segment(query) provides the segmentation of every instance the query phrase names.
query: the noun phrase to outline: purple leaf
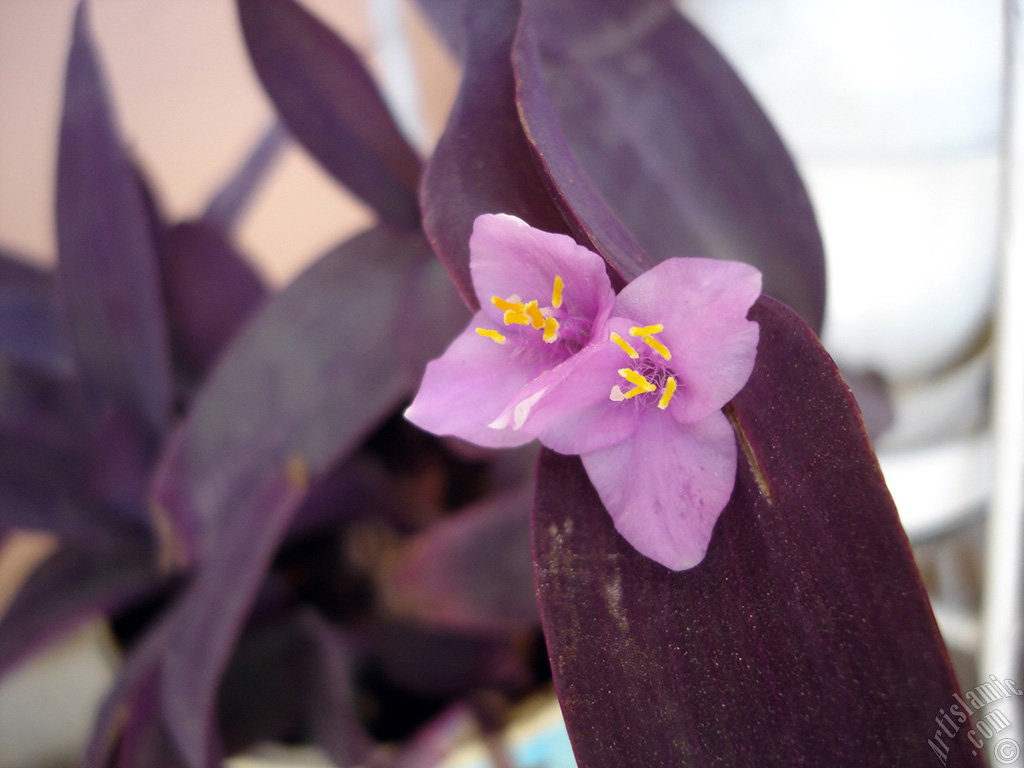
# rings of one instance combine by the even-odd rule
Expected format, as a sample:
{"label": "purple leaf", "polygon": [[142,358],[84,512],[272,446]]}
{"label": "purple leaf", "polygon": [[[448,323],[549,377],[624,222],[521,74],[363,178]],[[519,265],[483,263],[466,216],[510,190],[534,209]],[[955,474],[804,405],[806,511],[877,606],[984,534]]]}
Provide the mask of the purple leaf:
{"label": "purple leaf", "polygon": [[505,213],[518,216],[536,228],[551,232],[566,232],[565,224],[545,189],[516,113],[513,75],[509,56],[518,13],[516,0],[493,0],[469,5],[468,21],[470,29],[468,58],[460,91],[444,132],[425,171],[422,192],[424,230],[469,307],[478,307],[469,276],[469,239],[475,217],[483,213]]}
{"label": "purple leaf", "polygon": [[238,170],[213,197],[209,202],[203,216],[203,220],[222,233],[227,234],[233,230],[256,192],[279,157],[288,137],[287,131],[280,123],[275,122],[266,132]]}
{"label": "purple leaf", "polygon": [[31,654],[35,653],[92,619],[108,614],[159,588],[167,580],[155,572],[150,551],[143,549],[96,551],[62,548],[49,557],[29,578],[0,621],[0,676]]}
{"label": "purple leaf", "polygon": [[419,212],[416,198],[421,162],[401,134],[374,83],[355,51],[293,0],[238,0],[240,21],[252,62],[264,87],[291,133],[329,173],[375,209],[384,221],[405,229],[419,228]]}
{"label": "purple leaf", "polygon": [[788,303],[815,328],[820,328],[824,305],[824,271],[822,245],[808,197],[787,152],[761,109],[719,53],[664,0],[632,0],[620,3],[579,0],[556,3],[526,2],[514,55],[523,122],[553,185],[586,227],[606,227],[609,222],[591,219],[590,184],[607,200],[635,238],[656,262],[674,256],[704,256],[749,262],[763,271],[766,292]]}
{"label": "purple leaf", "polygon": [[98,436],[76,379],[48,374],[31,367],[0,364],[0,526],[12,529],[29,529],[50,531],[83,547],[108,548],[127,542],[138,544],[147,538],[147,526],[98,503],[95,493]]}
{"label": "purple leaf", "polygon": [[256,272],[238,253],[222,231],[204,219],[196,222],[184,223],[168,228],[161,239],[160,254],[163,287],[172,341],[184,367],[200,376],[207,372],[243,324],[266,298],[267,291]]}
{"label": "purple leaf", "polygon": [[[762,298],[751,313],[762,331],[757,368],[731,408],[744,451],[734,496],[717,524],[705,562],[689,571],[672,572],[637,554],[615,531],[577,459],[545,453],[540,463],[533,532],[541,611],[557,689],[578,761],[583,768],[670,765],[786,766],[817,763],[826,754],[830,765],[931,765],[935,758],[927,742],[958,689],[904,534],[848,389],[808,328],[777,302]],[[980,765],[966,738],[954,739],[948,765]]]}
{"label": "purple leaf", "polygon": [[164,705],[172,733],[192,766],[198,766],[207,746],[216,686],[271,559],[306,492],[308,483],[324,476],[412,391],[428,358],[441,350],[462,318],[450,319],[451,306],[465,314],[422,236],[374,229],[333,250],[264,307],[226,353],[161,462],[152,494],[165,522],[174,528],[181,555],[202,562],[171,632],[176,652],[165,661]]}
{"label": "purple leaf", "polygon": [[172,392],[168,344],[158,280],[155,241],[144,192],[124,151],[110,109],[106,87],[89,36],[86,17],[87,3],[81,2],[77,10],[67,72],[58,161],[56,217],[59,258],[59,285],[73,345],[91,392],[98,402],[112,402],[138,417],[157,435],[164,431],[169,415]]}
{"label": "purple leaf", "polygon": [[529,529],[530,492],[517,491],[492,498],[440,521],[409,541],[402,550],[383,591],[393,602],[392,609],[429,625],[472,631],[510,631],[536,626],[539,620],[532,578]]}
{"label": "purple leaf", "polygon": [[73,368],[71,352],[58,312],[52,275],[0,250],[0,358],[31,365],[54,372],[68,374]]}

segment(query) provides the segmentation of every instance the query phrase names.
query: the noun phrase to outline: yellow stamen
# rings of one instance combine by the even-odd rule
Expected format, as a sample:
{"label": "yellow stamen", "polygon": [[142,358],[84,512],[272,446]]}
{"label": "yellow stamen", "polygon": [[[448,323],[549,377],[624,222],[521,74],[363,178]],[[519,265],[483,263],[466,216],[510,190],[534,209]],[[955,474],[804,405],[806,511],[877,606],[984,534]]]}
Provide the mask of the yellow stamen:
{"label": "yellow stamen", "polygon": [[671,359],[671,352],[658,340],[651,335],[645,335],[641,337],[643,341],[666,360]]}
{"label": "yellow stamen", "polygon": [[500,344],[506,343],[506,337],[497,331],[495,330],[483,328],[477,328],[476,332],[483,337],[488,338]]}
{"label": "yellow stamen", "polygon": [[624,339],[616,333],[612,331],[610,339],[618,345],[630,358],[635,359],[639,357],[639,353]]}
{"label": "yellow stamen", "polygon": [[658,408],[663,410],[667,408],[677,388],[677,383],[675,377],[669,377],[666,381],[661,397],[658,403]]}
{"label": "yellow stamen", "polygon": [[557,274],[554,279],[554,283],[551,304],[553,308],[559,308],[562,304],[562,293],[564,286],[564,280]]}
{"label": "yellow stamen", "polygon": [[491,298],[492,304],[503,311],[509,311],[522,312],[524,308],[524,303],[512,300],[506,300],[496,295]]}
{"label": "yellow stamen", "polygon": [[656,324],[640,327],[635,326],[630,328],[629,332],[631,336],[637,337],[638,336],[643,337],[662,332],[664,328],[663,324]]}
{"label": "yellow stamen", "polygon": [[[628,368],[623,368],[618,370],[618,374],[635,386],[641,392],[651,392],[655,391],[657,387],[649,381],[642,375],[636,371]],[[627,398],[631,396],[628,392]]]}
{"label": "yellow stamen", "polygon": [[510,325],[514,324],[519,325],[529,325],[532,319],[522,312],[511,310],[505,310],[503,318],[505,325]]}
{"label": "yellow stamen", "polygon": [[546,317],[544,321],[542,338],[544,342],[551,343],[557,340],[558,336],[559,323],[554,317]]}
{"label": "yellow stamen", "polygon": [[537,329],[545,328],[545,319],[539,308],[536,299],[526,304],[523,311],[530,319],[534,328]]}

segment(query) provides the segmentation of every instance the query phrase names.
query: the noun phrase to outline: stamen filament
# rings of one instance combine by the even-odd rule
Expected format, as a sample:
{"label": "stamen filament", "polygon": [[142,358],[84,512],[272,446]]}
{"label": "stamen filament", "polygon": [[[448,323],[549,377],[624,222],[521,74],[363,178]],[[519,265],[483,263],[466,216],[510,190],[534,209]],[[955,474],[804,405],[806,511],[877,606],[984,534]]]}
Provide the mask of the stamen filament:
{"label": "stamen filament", "polygon": [[665,410],[668,406],[677,388],[677,380],[673,377],[668,377],[660,399],[658,403],[658,409]]}
{"label": "stamen filament", "polygon": [[479,335],[492,340],[499,344],[503,344],[507,341],[506,337],[499,332],[495,330],[483,328],[477,328],[476,331]]}
{"label": "stamen filament", "polygon": [[666,360],[671,359],[671,352],[661,342],[650,335],[641,336],[643,341]]}
{"label": "stamen filament", "polygon": [[637,337],[638,336],[643,337],[662,332],[664,328],[663,324],[656,324],[640,327],[635,326],[630,328],[629,332],[631,336]]}
{"label": "stamen filament", "polygon": [[611,332],[610,340],[617,344],[631,359],[638,359],[639,354],[628,342],[615,332]]}
{"label": "stamen filament", "polygon": [[543,331],[542,340],[547,343],[552,343],[557,340],[558,336],[559,323],[555,318],[551,317],[544,318]]}
{"label": "stamen filament", "polygon": [[562,304],[562,293],[564,286],[564,282],[560,275],[555,275],[551,304],[553,308],[560,308]]}

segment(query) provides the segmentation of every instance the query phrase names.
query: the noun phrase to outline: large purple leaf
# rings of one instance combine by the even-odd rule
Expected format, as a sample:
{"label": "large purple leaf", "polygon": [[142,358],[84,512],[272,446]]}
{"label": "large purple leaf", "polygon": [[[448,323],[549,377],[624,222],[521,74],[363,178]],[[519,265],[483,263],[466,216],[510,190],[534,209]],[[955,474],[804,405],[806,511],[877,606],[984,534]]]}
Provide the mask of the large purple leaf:
{"label": "large purple leaf", "polygon": [[239,254],[223,232],[202,218],[195,222],[185,222],[168,228],[161,239],[160,254],[162,281],[172,342],[183,367],[200,376],[207,372],[243,324],[265,300],[267,291],[253,267]]}
{"label": "large purple leaf", "polygon": [[420,219],[416,196],[421,164],[419,158],[401,134],[374,83],[358,56],[348,45],[293,0],[238,0],[239,17],[251,59],[264,87],[291,133],[334,177],[374,208],[385,222],[404,228],[418,228]]}
{"label": "large purple leaf", "polygon": [[824,308],[824,270],[822,245],[809,200],[790,158],[767,118],[724,59],[666,0],[632,0],[610,3],[599,0],[568,0],[556,3],[527,0],[514,54],[522,120],[554,186],[587,226],[606,226],[605,221],[591,222],[577,190],[581,169],[655,262],[674,256],[706,256],[747,261],[764,272],[766,292],[790,305],[816,329],[820,329]]}
{"label": "large purple leaf", "polygon": [[155,572],[150,551],[143,548],[114,551],[99,551],[62,548],[49,557],[29,578],[0,621],[0,677],[24,659],[92,619],[104,616],[159,588],[167,580]]}
{"label": "large purple leaf", "polygon": [[565,224],[542,182],[516,112],[513,74],[509,57],[519,10],[517,0],[491,0],[470,4],[467,21],[470,29],[468,58],[461,87],[444,132],[425,171],[421,199],[424,215],[424,228],[433,248],[445,265],[466,302],[474,308],[477,303],[469,277],[469,239],[474,219],[481,213],[506,213],[516,215],[544,231],[565,232]]}
{"label": "large purple leaf", "polygon": [[510,631],[536,626],[539,620],[532,578],[529,529],[530,491],[521,490],[495,496],[436,523],[404,545],[389,573],[384,589],[395,612],[410,616],[429,626],[475,631]]}
{"label": "large purple leaf", "polygon": [[120,141],[100,68],[89,35],[86,16],[87,4],[82,1],[77,10],[67,72],[58,161],[56,217],[59,260],[58,279],[72,341],[86,381],[98,402],[112,402],[133,414],[156,434],[163,432],[169,416],[172,392],[168,344],[157,272],[155,241],[144,192]]}
{"label": "large purple leaf", "polygon": [[[102,505],[97,496],[98,451],[102,449],[101,434],[92,421],[78,381],[72,377],[48,374],[34,367],[0,363],[0,527],[48,531],[84,547],[109,548],[127,542],[139,543],[146,540],[146,528],[138,519]],[[125,446],[115,446],[120,456]]]}
{"label": "large purple leaf", "polygon": [[55,372],[70,373],[73,367],[70,348],[58,312],[52,274],[0,250],[0,358],[32,365]]}
{"label": "large purple leaf", "polygon": [[[927,742],[958,689],[904,534],[848,389],[808,328],[795,315],[771,299],[761,299],[752,312],[762,331],[755,373],[730,408],[743,448],[736,490],[717,524],[706,559],[692,570],[674,573],[639,555],[619,536],[591,487],[578,459],[546,453],[540,463],[533,532],[541,609],[557,690],[581,768],[665,765],[780,766],[823,764],[834,766],[928,766],[936,759]],[[953,739],[947,765],[980,766],[966,737]]]}
{"label": "large purple leaf", "polygon": [[167,657],[164,674],[164,703],[172,733],[193,766],[199,766],[209,740],[215,688],[269,563],[311,481],[322,477],[413,391],[427,359],[437,354],[465,319],[465,312],[420,233],[399,234],[379,227],[333,250],[264,307],[226,353],[161,462],[153,494],[162,518],[174,531],[177,555],[202,562],[172,631],[174,653]]}

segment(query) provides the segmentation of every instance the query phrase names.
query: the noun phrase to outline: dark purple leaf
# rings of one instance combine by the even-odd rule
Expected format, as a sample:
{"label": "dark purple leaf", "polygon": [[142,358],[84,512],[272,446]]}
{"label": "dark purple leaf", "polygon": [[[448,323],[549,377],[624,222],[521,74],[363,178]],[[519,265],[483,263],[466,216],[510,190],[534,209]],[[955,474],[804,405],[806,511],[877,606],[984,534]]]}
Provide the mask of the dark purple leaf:
{"label": "dark purple leaf", "polygon": [[287,132],[280,123],[275,122],[262,137],[250,155],[236,173],[214,196],[209,202],[201,219],[225,235],[233,230],[256,192],[279,157],[288,137]]}
{"label": "dark purple leaf", "polygon": [[465,301],[473,308],[477,303],[469,277],[469,239],[475,217],[483,213],[506,213],[519,216],[533,226],[547,231],[566,232],[565,224],[544,187],[516,113],[514,82],[509,55],[518,15],[517,0],[492,0],[470,4],[467,21],[470,29],[468,58],[460,91],[445,130],[425,171],[422,192],[425,231],[434,249],[444,263]]}
{"label": "dark purple leaf", "polygon": [[198,766],[207,746],[216,686],[270,561],[311,481],[323,477],[414,389],[427,359],[437,354],[464,320],[464,312],[422,236],[374,229],[332,251],[263,308],[224,356],[162,461],[153,492],[162,521],[172,528],[179,554],[202,563],[172,632],[176,653],[166,660],[164,703],[172,733],[193,766]]}
{"label": "dark purple leaf", "polygon": [[59,257],[58,278],[71,339],[85,379],[98,403],[111,402],[135,415],[157,435],[163,432],[169,415],[172,392],[168,344],[158,280],[155,240],[144,193],[119,138],[100,68],[90,40],[86,17],[86,2],[79,4],[68,62],[58,161],[56,218]]}
{"label": "dark purple leaf", "polygon": [[78,381],[61,375],[51,375],[34,368],[0,363],[0,527],[49,531],[84,547],[107,548],[126,542],[140,543],[147,538],[146,525],[136,516],[127,516],[99,503],[95,486],[99,435],[90,418]]}
{"label": "dark purple leaf", "polygon": [[62,548],[45,560],[29,578],[0,621],[0,677],[24,659],[71,632],[90,620],[110,613],[159,588],[167,580],[155,572],[151,553],[144,549],[97,551]]}
{"label": "dark purple leaf", "polygon": [[0,252],[0,358],[37,367],[58,373],[69,374],[73,368],[71,352],[58,312],[53,278],[51,274],[4,252]]}
{"label": "dark purple leaf", "polygon": [[[818,330],[824,312],[824,270],[822,245],[807,194],[785,149],[765,115],[724,59],[666,0],[631,0],[615,3],[587,0],[547,3],[525,0],[524,15],[514,53],[522,120],[558,194],[587,230],[614,227],[604,215],[592,219],[592,185],[608,202],[646,252],[656,261],[675,256],[706,256],[747,261],[764,272],[766,292],[789,304]],[[611,262],[627,257],[614,239],[595,231],[593,239],[616,245]]]}
{"label": "dark purple leaf", "polygon": [[251,58],[260,80],[291,133],[334,177],[374,208],[385,222],[407,229],[419,228],[419,212],[416,198],[421,162],[402,135],[358,55],[348,45],[293,0],[237,0],[240,21]]}
{"label": "dark purple leaf", "polygon": [[509,631],[536,626],[539,620],[532,574],[529,527],[530,490],[525,490],[494,497],[440,521],[409,541],[402,549],[384,587],[384,593],[392,602],[390,607],[400,615],[407,615],[428,625],[473,631]]}
{"label": "dark purple leaf", "polygon": [[[717,524],[706,559],[692,570],[674,573],[637,554],[615,531],[577,459],[546,453],[540,463],[533,532],[541,610],[558,693],[580,768],[668,765],[783,766],[820,764],[892,767],[934,765],[935,757],[927,742],[958,689],[904,534],[848,389],[806,325],[777,302],[762,298],[751,313],[762,329],[757,368],[731,409],[743,445],[736,491]],[[953,739],[947,765],[980,766],[966,738]]]}
{"label": "dark purple leaf", "polygon": [[265,300],[267,292],[260,278],[250,264],[240,256],[223,232],[205,220],[179,224],[166,230],[160,244],[160,260],[164,295],[173,346],[184,367],[198,375],[206,373],[243,324]]}
{"label": "dark purple leaf", "polygon": [[325,750],[334,762],[341,766],[364,765],[373,747],[373,742],[358,719],[353,687],[353,653],[345,637],[339,630],[317,614],[309,612],[302,616],[300,628],[305,636],[307,665],[306,673],[309,677],[311,697],[306,703],[309,711],[311,738]]}

